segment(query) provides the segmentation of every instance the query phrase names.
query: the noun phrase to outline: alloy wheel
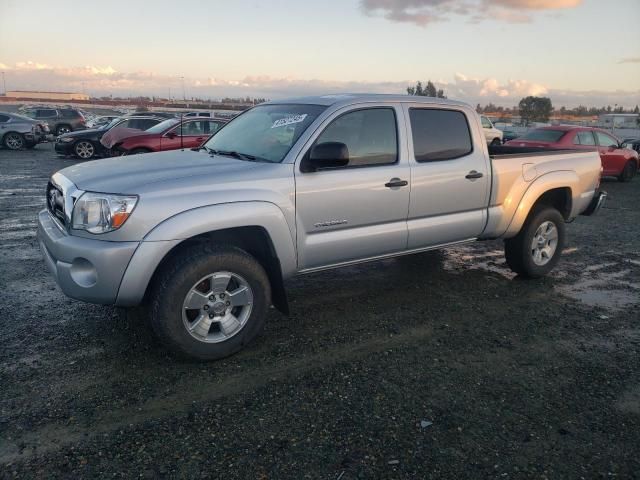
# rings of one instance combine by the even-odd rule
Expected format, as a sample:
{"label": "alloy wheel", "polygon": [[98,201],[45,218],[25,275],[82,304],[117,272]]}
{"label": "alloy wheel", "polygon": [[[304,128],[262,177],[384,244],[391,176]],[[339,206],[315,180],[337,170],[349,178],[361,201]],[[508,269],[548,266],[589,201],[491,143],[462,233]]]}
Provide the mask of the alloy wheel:
{"label": "alloy wheel", "polygon": [[95,153],[95,149],[92,143],[86,141],[82,141],[77,143],[74,149],[77,156],[83,159],[87,159],[92,157]]}
{"label": "alloy wheel", "polygon": [[558,230],[555,224],[550,221],[544,221],[538,228],[533,236],[531,247],[531,254],[534,263],[539,266],[544,266],[552,259],[556,251],[558,244]]}
{"label": "alloy wheel", "polygon": [[15,133],[10,133],[5,136],[5,145],[10,149],[14,150],[18,150],[24,147],[24,141],[23,137],[19,134]]}
{"label": "alloy wheel", "polygon": [[251,314],[253,301],[253,292],[248,282],[239,275],[231,272],[222,271],[214,273],[202,278],[189,290],[183,302],[182,311],[183,324],[191,336],[202,342],[211,343],[217,343],[225,341],[239,333],[245,325]]}

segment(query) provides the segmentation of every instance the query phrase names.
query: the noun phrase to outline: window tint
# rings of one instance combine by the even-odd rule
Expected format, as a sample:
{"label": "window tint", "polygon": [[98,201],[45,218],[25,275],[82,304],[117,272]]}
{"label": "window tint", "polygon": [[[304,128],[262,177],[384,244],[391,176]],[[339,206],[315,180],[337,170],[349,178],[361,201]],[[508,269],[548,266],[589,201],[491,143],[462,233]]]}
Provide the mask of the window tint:
{"label": "window tint", "polygon": [[574,139],[574,144],[577,145],[596,146],[595,140],[591,131],[582,131],[577,133]]}
{"label": "window tint", "polygon": [[119,125],[119,127],[132,128],[132,129],[145,130],[159,123],[158,121],[153,119],[137,118],[133,118],[126,121]]}
{"label": "window tint", "polygon": [[9,121],[10,117],[5,115],[0,114],[0,123],[5,123]]}
{"label": "window tint", "polygon": [[453,159],[469,154],[473,150],[471,137],[466,117],[462,112],[450,110],[434,109],[419,109],[411,108],[410,117],[415,158],[418,162],[437,161]]}
{"label": "window tint", "polygon": [[481,118],[482,127],[484,128],[491,129],[492,127],[492,125],[488,118],[487,118],[483,116]]}
{"label": "window tint", "polygon": [[57,111],[55,110],[51,110],[43,109],[41,110],[37,110],[37,114],[36,117],[39,118],[47,118],[56,117],[57,115]]}
{"label": "window tint", "polygon": [[552,143],[557,142],[568,132],[565,130],[541,129],[536,129],[526,133],[526,134],[519,138],[521,140],[525,140],[543,142],[547,142]]}
{"label": "window tint", "polygon": [[68,110],[60,110],[61,116],[63,118],[76,118],[80,117],[80,113],[78,111],[72,110],[66,109]]}
{"label": "window tint", "polygon": [[597,131],[593,133],[597,134],[596,135],[598,140],[598,144],[603,147],[609,147],[611,146],[618,147],[618,141],[612,137],[602,132]]}
{"label": "window tint", "polygon": [[[182,126],[182,136],[194,136],[209,135],[217,130],[217,126],[208,120],[202,120],[200,121],[193,121],[185,122]],[[174,129],[174,133],[178,135],[181,133],[180,126],[178,126]],[[213,125],[213,128],[210,127]]]}
{"label": "window tint", "polygon": [[349,154],[349,166],[377,165],[382,164],[394,164],[397,160],[397,130],[394,110],[390,108],[376,108],[356,111],[344,114],[330,123],[314,143],[340,142],[346,144]]}

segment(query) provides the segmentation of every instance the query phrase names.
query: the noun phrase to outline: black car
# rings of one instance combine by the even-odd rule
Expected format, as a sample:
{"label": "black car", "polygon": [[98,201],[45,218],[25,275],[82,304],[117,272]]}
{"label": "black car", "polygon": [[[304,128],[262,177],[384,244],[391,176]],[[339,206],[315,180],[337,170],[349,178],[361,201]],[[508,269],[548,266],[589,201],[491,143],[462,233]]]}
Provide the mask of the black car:
{"label": "black car", "polygon": [[104,156],[106,152],[100,141],[103,135],[112,128],[119,127],[129,128],[141,130],[145,130],[165,120],[164,118],[151,114],[144,115],[134,115],[116,118],[108,124],[100,128],[83,130],[64,134],[57,137],[55,144],[55,150],[58,154],[75,156],[82,159],[90,159],[99,156]]}
{"label": "black car", "polygon": [[625,144],[640,154],[640,139],[629,138],[622,141],[623,146]]}

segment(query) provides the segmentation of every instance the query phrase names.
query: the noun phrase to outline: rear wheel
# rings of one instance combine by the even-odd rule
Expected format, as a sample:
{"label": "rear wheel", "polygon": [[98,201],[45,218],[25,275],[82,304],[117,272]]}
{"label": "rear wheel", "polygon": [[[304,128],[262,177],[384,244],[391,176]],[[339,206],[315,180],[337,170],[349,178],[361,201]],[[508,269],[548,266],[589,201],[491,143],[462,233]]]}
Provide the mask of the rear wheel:
{"label": "rear wheel", "polygon": [[271,296],[267,274],[262,267],[251,255],[235,247],[222,247],[200,246],[179,253],[167,263],[154,283],[151,295],[151,324],[159,339],[168,347],[177,353],[203,360],[212,360],[222,358],[237,352],[258,335],[263,327]]}
{"label": "rear wheel", "polygon": [[8,132],[4,137],[3,142],[5,147],[11,150],[19,150],[25,147],[25,137],[21,134],[16,132]]}
{"label": "rear wheel", "polygon": [[565,240],[565,222],[559,211],[552,207],[544,205],[534,207],[521,231],[515,237],[505,240],[505,254],[507,263],[512,270],[520,275],[530,278],[539,278],[550,272],[558,262]]}
{"label": "rear wheel", "polygon": [[618,178],[620,182],[628,182],[632,180],[636,173],[637,168],[635,162],[630,160],[626,163],[624,168],[622,172]]}
{"label": "rear wheel", "polygon": [[92,142],[83,140],[76,143],[74,147],[74,152],[76,156],[82,159],[88,159],[92,158],[95,154],[95,148]]}
{"label": "rear wheel", "polygon": [[501,140],[498,138],[494,138],[491,143],[492,146],[498,146],[502,144]]}
{"label": "rear wheel", "polygon": [[56,135],[60,135],[71,132],[72,130],[70,126],[68,125],[59,125],[56,129]]}

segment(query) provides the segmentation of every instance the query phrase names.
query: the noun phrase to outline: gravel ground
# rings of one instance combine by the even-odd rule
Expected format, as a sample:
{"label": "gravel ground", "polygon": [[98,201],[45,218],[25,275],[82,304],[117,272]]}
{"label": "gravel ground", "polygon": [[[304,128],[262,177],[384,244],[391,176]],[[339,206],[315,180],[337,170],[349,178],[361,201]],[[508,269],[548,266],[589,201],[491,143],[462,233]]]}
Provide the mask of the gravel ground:
{"label": "gravel ground", "polygon": [[140,477],[297,479],[410,478],[632,478],[640,473],[640,292],[640,179],[628,184],[604,182],[610,200],[599,216],[578,219],[570,225],[564,259],[550,277],[537,281],[520,281],[505,267],[500,242],[479,243],[438,252],[303,277],[290,283],[291,317],[271,311],[262,337],[230,359],[202,365],[174,358],[158,345],[144,324],[125,321],[115,308],[85,304],[65,298],[46,271],[35,241],[36,212],[43,207],[45,182],[51,173],[75,162],[54,156],[52,145],[41,145],[32,151],[0,153],[0,478]]}

